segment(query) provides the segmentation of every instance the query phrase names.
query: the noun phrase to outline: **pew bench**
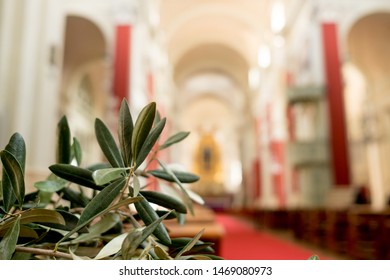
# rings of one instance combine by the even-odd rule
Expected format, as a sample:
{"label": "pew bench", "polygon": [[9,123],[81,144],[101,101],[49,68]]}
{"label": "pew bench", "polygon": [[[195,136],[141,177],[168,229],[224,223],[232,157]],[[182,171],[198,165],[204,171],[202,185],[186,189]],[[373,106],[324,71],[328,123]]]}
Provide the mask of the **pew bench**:
{"label": "pew bench", "polygon": [[188,214],[186,221],[182,226],[175,220],[167,220],[163,222],[169,232],[171,238],[187,237],[192,238],[202,230],[204,229],[204,233],[202,235],[200,239],[205,242],[210,242],[215,243],[213,247],[216,255],[220,255],[221,251],[221,242],[223,238],[224,234],[224,230],[223,226],[217,223],[214,212],[210,209],[196,205],[194,208],[195,215]]}

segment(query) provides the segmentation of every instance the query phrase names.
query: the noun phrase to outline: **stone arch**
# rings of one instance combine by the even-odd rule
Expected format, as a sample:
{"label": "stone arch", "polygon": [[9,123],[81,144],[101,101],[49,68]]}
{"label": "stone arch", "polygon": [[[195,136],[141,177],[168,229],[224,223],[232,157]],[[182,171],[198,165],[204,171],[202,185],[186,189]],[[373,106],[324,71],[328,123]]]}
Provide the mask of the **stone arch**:
{"label": "stone arch", "polygon": [[390,12],[382,12],[364,16],[355,23],[350,30],[348,36],[348,47],[350,58],[365,74],[369,80],[378,79],[388,79],[390,72],[390,55],[388,55],[388,50],[390,47],[390,43],[388,39],[390,36]]}
{"label": "stone arch", "polygon": [[383,208],[390,193],[390,176],[387,171],[387,167],[390,163],[388,155],[390,154],[390,84],[389,80],[390,72],[390,56],[388,52],[390,48],[390,42],[386,39],[390,37],[390,12],[377,12],[371,14],[365,15],[356,21],[349,31],[347,37],[347,46],[349,58],[352,63],[356,65],[363,74],[367,84],[367,91],[365,101],[361,108],[363,117],[362,122],[362,127],[366,145],[369,183],[372,195],[372,203],[375,208]]}
{"label": "stone arch", "polygon": [[192,149],[198,146],[202,136],[208,133],[217,141],[221,156],[221,175],[222,180],[218,195],[223,197],[222,188],[225,196],[237,193],[242,186],[243,166],[246,159],[243,150],[251,147],[253,143],[248,139],[253,139],[242,132],[244,126],[249,127],[253,120],[251,109],[251,97],[247,78],[249,67],[244,57],[233,48],[223,44],[207,43],[209,44],[196,45],[183,54],[174,66],[174,78],[177,88],[174,98],[176,113],[181,122],[177,125],[183,130],[189,130],[194,131],[183,149],[188,153],[181,154],[186,165],[193,166],[196,155]]}
{"label": "stone arch", "polygon": [[60,94],[61,100],[59,114],[67,116],[73,133],[80,141],[85,151],[85,161],[91,163],[100,159],[100,155],[97,145],[93,145],[95,138],[93,128],[93,124],[95,117],[99,117],[104,118],[105,114],[107,113],[110,95],[109,88],[109,72],[107,62],[108,44],[103,32],[94,22],[87,18],[74,15],[67,15],[66,20],[64,38],[64,43],[62,72]]}
{"label": "stone arch", "polygon": [[212,43],[206,43],[208,44],[195,45],[180,57],[180,58],[174,66],[174,81],[179,85],[185,79],[197,72],[213,70],[213,71],[226,73],[242,88],[247,89],[248,85],[247,77],[249,69],[249,66],[242,55],[230,46]]}

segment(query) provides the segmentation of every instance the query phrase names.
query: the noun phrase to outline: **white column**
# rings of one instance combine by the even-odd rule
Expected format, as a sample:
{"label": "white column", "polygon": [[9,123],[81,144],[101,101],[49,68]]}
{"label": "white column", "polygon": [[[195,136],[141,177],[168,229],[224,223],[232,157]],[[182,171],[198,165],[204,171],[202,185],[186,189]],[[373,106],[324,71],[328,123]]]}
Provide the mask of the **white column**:
{"label": "white column", "polygon": [[24,1],[20,20],[22,21],[22,28],[20,46],[20,58],[19,65],[17,65],[18,71],[14,81],[16,83],[14,103],[15,102],[13,127],[24,135],[28,147],[32,137],[30,137],[35,125],[31,122],[35,109],[33,105],[37,89],[37,67],[39,60],[39,44],[41,32],[42,5],[42,1]]}
{"label": "white column", "polygon": [[309,30],[310,45],[309,58],[311,64],[310,75],[310,79],[309,83],[315,85],[322,85],[325,83],[325,79],[323,55],[322,36],[321,29],[321,25],[318,19],[315,19],[313,23],[310,25]]}
{"label": "white column", "polygon": [[369,170],[370,184],[371,190],[370,188],[371,198],[371,205],[374,210],[383,210],[386,205],[386,195],[385,197],[383,182],[382,177],[383,177],[381,169],[380,160],[380,154],[379,147],[377,143],[374,142],[367,145],[367,154]]}
{"label": "white column", "polygon": [[15,90],[17,83],[17,75],[20,62],[19,51],[20,47],[22,15],[21,11],[22,3],[20,0],[2,0],[2,4],[0,14],[0,85],[0,143],[2,149],[5,146],[9,138],[14,131],[12,124],[14,118],[13,109],[16,105],[14,100]]}
{"label": "white column", "polygon": [[261,140],[260,150],[261,168],[261,197],[260,201],[261,207],[266,208],[275,208],[277,204],[277,199],[275,195],[274,188],[272,181],[272,171],[271,169],[272,161],[270,149],[270,142],[271,138],[270,131],[270,127],[271,123],[267,116],[267,102],[271,102],[268,100],[264,100],[263,107],[261,111],[261,130],[260,134]]}
{"label": "white column", "polygon": [[0,29],[0,115],[0,143],[2,148],[7,142],[10,136],[15,132],[21,133],[26,142],[27,150],[27,170],[31,171],[32,167],[47,170],[47,166],[54,161],[57,114],[58,84],[58,68],[56,59],[61,55],[51,58],[51,49],[60,49],[63,29],[61,24],[63,17],[61,11],[62,3],[55,0],[38,0],[34,1],[14,0],[3,0],[0,18],[1,22]]}
{"label": "white column", "polygon": [[385,207],[386,201],[384,182],[383,177],[383,173],[381,161],[381,152],[379,136],[378,122],[377,115],[377,108],[373,104],[371,100],[368,100],[364,109],[364,127],[363,127],[365,136],[367,139],[367,162],[369,178],[369,182],[371,199],[371,205],[373,209],[377,210],[381,210]]}
{"label": "white column", "polygon": [[32,145],[34,148],[30,152],[30,161],[32,165],[41,171],[47,170],[47,167],[55,161],[55,153],[57,137],[56,130],[57,123],[59,120],[58,109],[60,97],[60,85],[62,58],[62,47],[64,39],[64,25],[66,17],[63,10],[63,2],[55,0],[44,0],[42,7],[43,12],[40,23],[39,29],[42,34],[36,44],[36,53],[39,61],[36,65],[36,89],[34,101],[34,128],[32,132]]}

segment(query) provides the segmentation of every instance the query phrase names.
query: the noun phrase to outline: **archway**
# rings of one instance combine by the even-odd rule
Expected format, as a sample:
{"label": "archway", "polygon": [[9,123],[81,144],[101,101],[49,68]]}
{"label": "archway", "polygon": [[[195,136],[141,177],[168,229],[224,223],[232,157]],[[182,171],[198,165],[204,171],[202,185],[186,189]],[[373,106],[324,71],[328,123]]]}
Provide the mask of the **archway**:
{"label": "archway", "polygon": [[387,39],[390,35],[390,13],[375,13],[364,17],[358,20],[352,27],[348,35],[348,48],[351,60],[359,69],[363,74],[367,83],[367,92],[364,104],[362,108],[363,119],[362,124],[364,125],[363,130],[366,140],[367,155],[369,175],[369,182],[371,193],[373,207],[379,209],[383,208],[386,203],[387,197],[390,193],[390,175],[387,169],[390,163],[389,157],[390,153],[390,82],[389,78],[390,74],[390,56],[388,52],[390,48],[390,43]]}
{"label": "archway", "polygon": [[73,135],[79,139],[84,151],[84,163],[92,163],[101,160],[101,155],[95,140],[93,125],[95,117],[103,117],[107,110],[107,104],[110,104],[109,99],[108,85],[109,77],[106,60],[107,48],[107,43],[101,31],[98,26],[88,19],[77,16],[69,15],[66,19],[64,46],[64,53],[61,86],[61,103],[60,114],[67,116]]}
{"label": "archway", "polygon": [[[247,83],[248,66],[238,53],[226,46],[218,44],[206,44],[190,50],[181,58],[175,66],[174,76],[177,87],[177,91],[174,98],[175,115],[178,120],[175,125],[178,130],[187,130],[192,132],[187,142],[182,144],[184,153],[180,152],[175,160],[183,163],[190,169],[202,173],[204,178],[195,188],[206,200],[211,207],[231,207],[233,203],[242,204],[241,200],[246,191],[243,184],[243,176],[245,168],[250,168],[254,149],[254,126],[251,126],[254,122],[250,105],[251,101]],[[209,174],[200,168],[202,164],[200,155],[204,154],[204,141],[214,143],[211,155],[218,155],[214,164],[211,169],[215,173]]]}
{"label": "archway", "polygon": [[[231,127],[237,153],[237,159],[225,160],[229,155],[229,151],[222,151],[224,166],[232,165],[234,170],[240,170],[240,172],[226,173],[225,177],[234,176],[233,181],[241,181],[239,190],[234,196],[238,202],[235,206],[253,207],[260,187],[255,178],[260,171],[259,165],[254,166],[254,162],[258,162],[259,152],[256,148],[256,122],[254,114],[258,114],[259,92],[250,87],[248,81],[249,70],[257,66],[258,47],[266,40],[265,33],[269,19],[269,16],[261,16],[263,11],[268,11],[270,6],[268,1],[250,1],[243,3],[235,1],[220,2],[210,1],[194,1],[189,2],[165,1],[161,4],[161,25],[164,32],[164,42],[172,69],[174,94],[170,95],[171,101],[169,113],[176,119],[172,121],[172,130],[185,130],[182,119],[187,114],[186,110],[198,104],[199,110],[209,102],[220,108],[227,108],[229,115],[229,120],[234,119],[233,124],[225,123]],[[174,152],[175,161],[184,162],[190,169],[192,160],[180,152]],[[190,142],[196,147],[198,143],[192,142],[192,134],[186,142]],[[221,83],[229,85],[228,89],[221,87]],[[229,136],[223,139],[230,141]],[[209,108],[211,113],[216,110]]]}
{"label": "archway", "polygon": [[345,83],[344,92],[344,96],[346,107],[346,115],[348,138],[348,144],[350,153],[351,171],[351,180],[352,184],[360,186],[367,186],[369,182],[367,155],[366,142],[368,139],[367,131],[363,131],[365,116],[363,111],[367,96],[367,83],[363,74],[358,68],[357,66],[350,62],[348,62],[343,65],[343,76]]}

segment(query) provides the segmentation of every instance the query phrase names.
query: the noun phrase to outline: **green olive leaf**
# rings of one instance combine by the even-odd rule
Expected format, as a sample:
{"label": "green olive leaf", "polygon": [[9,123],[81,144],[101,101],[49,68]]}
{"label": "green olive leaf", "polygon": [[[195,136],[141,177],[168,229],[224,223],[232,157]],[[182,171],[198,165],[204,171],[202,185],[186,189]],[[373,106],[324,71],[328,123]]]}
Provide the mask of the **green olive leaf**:
{"label": "green olive leaf", "polygon": [[159,149],[161,150],[169,147],[170,146],[183,140],[191,133],[189,132],[178,132],[170,137],[161,145],[160,145]]}
{"label": "green olive leaf", "polygon": [[180,259],[180,258],[184,253],[189,251],[196,245],[203,233],[204,233],[205,229],[203,229],[197,234],[196,234],[194,238],[184,246],[182,250],[176,255],[175,259]]}
{"label": "green olive leaf", "polygon": [[111,182],[121,177],[125,177],[126,171],[130,169],[129,167],[124,167],[126,168],[109,168],[101,169],[97,170],[92,173],[92,176],[96,184],[101,186]]}
{"label": "green olive leaf", "polygon": [[125,183],[125,178],[120,178],[122,179],[118,179],[107,186],[94,197],[88,204],[85,208],[80,217],[78,225],[84,224],[85,222],[90,220],[90,218],[103,211],[110,206],[110,205],[119,194],[123,187]]}
{"label": "green olive leaf", "polygon": [[132,156],[131,145],[134,126],[132,118],[127,101],[123,98],[121,105],[119,113],[118,136],[122,153],[122,156],[126,166],[131,166]]}
{"label": "green olive leaf", "polygon": [[[172,254],[176,254],[176,253],[181,251],[188,243],[192,241],[192,238],[186,237],[181,237],[179,238],[174,238],[172,239],[172,243],[169,247]],[[215,244],[211,242],[204,242],[200,240],[199,239],[189,252],[193,253],[198,252],[215,254],[215,250],[211,247]]]}
{"label": "green olive leaf", "polygon": [[11,182],[6,172],[3,167],[2,178],[2,186],[1,191],[2,191],[1,195],[2,195],[4,211],[7,212],[9,211],[14,204],[16,200],[16,199]]}
{"label": "green olive leaf", "polygon": [[152,191],[141,191],[140,193],[151,203],[153,203],[168,209],[173,209],[180,213],[186,214],[187,213],[187,209],[185,205],[182,202],[175,198],[169,195],[160,192]]}
{"label": "green olive leaf", "polygon": [[10,260],[16,248],[17,242],[19,236],[20,228],[20,216],[17,216],[7,231],[5,235],[0,243],[0,260]]}
{"label": "green olive leaf", "polygon": [[308,260],[319,260],[319,257],[317,255],[313,255],[309,257]]}
{"label": "green olive leaf", "polygon": [[72,150],[78,166],[82,165],[81,164],[82,158],[82,151],[80,143],[76,137],[73,138]]}
{"label": "green olive leaf", "polygon": [[[24,172],[19,162],[13,154],[6,150],[2,150],[0,153],[0,158],[3,164],[4,170],[8,178],[9,182],[17,201],[18,201],[20,208],[22,205],[24,200],[25,192]],[[4,194],[4,184],[3,186],[3,196]]]}
{"label": "green olive leaf", "polygon": [[[199,180],[201,178],[200,177],[192,173],[188,172],[184,172],[180,171],[172,170],[173,173],[176,177],[181,183],[193,183]],[[154,170],[150,170],[146,172],[156,177],[170,182],[175,182],[175,179],[170,173],[163,169],[158,169]]]}
{"label": "green olive leaf", "polygon": [[26,147],[25,142],[22,136],[18,133],[14,133],[11,137],[5,149],[13,155],[19,163],[24,174],[25,170],[26,152]]}
{"label": "green olive leaf", "polygon": [[156,255],[157,255],[160,260],[168,260],[172,259],[166,251],[159,246],[157,245],[154,247],[154,251]]}
{"label": "green olive leaf", "polygon": [[156,103],[152,102],[143,108],[140,113],[138,117],[134,126],[133,135],[131,140],[131,146],[133,161],[136,162],[140,151],[142,147],[152,128],[155,116],[156,110]]}
{"label": "green olive leaf", "polygon": [[[66,231],[70,231],[74,229],[73,228],[77,226],[79,219],[77,216],[67,211],[63,210],[58,210],[58,209],[55,211],[62,215],[66,223],[64,225],[62,224],[49,222],[41,223],[43,225],[54,229],[58,229]],[[84,233],[88,232],[88,228],[84,228],[79,231],[80,233]]]}
{"label": "green olive leaf", "polygon": [[141,243],[147,239],[150,235],[155,234],[157,229],[163,224],[161,224],[164,219],[171,213],[169,212],[167,213],[161,217],[155,220],[144,228],[138,228],[131,231],[127,236],[123,242],[122,247],[122,255],[124,259],[130,259],[138,248]]}
{"label": "green olive leaf", "polygon": [[21,237],[34,239],[38,239],[39,237],[36,231],[33,229],[27,226],[22,225],[20,226],[19,237]]}
{"label": "green olive leaf", "polygon": [[122,243],[121,250],[123,260],[127,260],[131,259],[134,255],[140,244],[142,243],[144,239],[142,234],[142,230],[141,228],[137,228],[130,231],[125,238]]}
{"label": "green olive leaf", "polygon": [[164,163],[159,160],[157,160],[161,167],[163,168],[164,172],[168,173],[171,178],[173,178],[174,182],[178,185],[182,192],[184,201],[187,205],[188,209],[189,209],[191,214],[194,215],[194,213],[192,201],[190,196],[187,190],[182,184],[182,183],[177,177],[174,172],[170,169]]}
{"label": "green olive leaf", "polygon": [[178,259],[181,260],[210,260],[214,259],[212,258],[208,255],[200,254],[198,255],[188,255],[182,256]]}
{"label": "green olive leaf", "polygon": [[[140,201],[135,203],[134,205],[140,217],[144,223],[148,226],[161,219],[161,217],[159,217],[157,213],[146,199],[144,199]],[[160,223],[158,223],[158,224],[154,230],[153,234],[164,244],[170,244],[171,242],[170,237],[164,225]],[[167,215],[162,216],[165,218],[166,216]]]}
{"label": "green olive leaf", "polygon": [[159,111],[157,109],[156,111],[156,115],[155,116],[154,123],[158,123],[161,119],[161,115]]}
{"label": "green olive leaf", "polygon": [[[58,224],[65,225],[65,221],[62,215],[56,211],[55,210],[43,209],[32,209],[20,213],[20,224],[36,223],[40,224],[49,223],[54,223]],[[4,223],[0,224],[0,231],[3,231],[5,229],[9,228],[16,219],[16,217],[12,217],[12,218],[6,220]]]}
{"label": "green olive leaf", "polygon": [[[162,222],[165,218],[169,216],[169,214],[173,211],[170,211],[165,214],[146,226],[142,231],[142,235],[144,239],[144,240],[153,233],[154,234],[155,234],[157,229],[161,226],[162,226]],[[170,238],[169,239],[169,243],[171,243]]]}
{"label": "green olive leaf", "polygon": [[60,244],[60,243],[68,238],[76,232],[77,232],[83,228],[93,220],[98,217],[118,208],[127,205],[140,201],[144,198],[140,197],[130,197],[102,210],[101,212],[97,212],[94,216],[88,215],[88,217],[84,216],[84,220],[83,221],[78,223],[78,225],[69,232],[61,239],[56,243],[54,250],[55,252]]}
{"label": "green olive leaf", "polygon": [[95,132],[98,143],[107,159],[113,167],[125,167],[125,165],[119,149],[115,142],[115,141],[112,135],[107,127],[101,120],[97,118],[95,121]]}
{"label": "green olive leaf", "polygon": [[138,177],[139,176],[134,175],[133,178],[133,195],[132,193],[133,197],[139,196],[137,195],[139,194],[141,187],[140,181]]}
{"label": "green olive leaf", "polygon": [[71,134],[70,130],[66,116],[63,116],[59,122],[57,126],[57,130],[58,140],[57,145],[56,162],[59,163],[70,163],[71,155]]}
{"label": "green olive leaf", "polygon": [[143,197],[137,196],[139,197],[129,197],[118,202],[119,203],[114,204],[107,209],[109,211],[115,210],[121,207],[130,205],[130,204],[143,200]]}
{"label": "green olive leaf", "polygon": [[103,216],[101,220],[100,220],[95,224],[90,227],[88,233],[84,233],[80,235],[71,242],[72,244],[79,243],[94,239],[110,229],[117,223],[121,220],[119,214],[113,213],[107,213],[107,214]]}
{"label": "green olive leaf", "polygon": [[102,259],[108,257],[117,253],[121,248],[124,240],[128,234],[129,233],[124,233],[122,234],[117,236],[107,243],[99,252],[94,258],[96,260]]}
{"label": "green olive leaf", "polygon": [[[18,133],[14,133],[11,137],[8,144],[6,145],[5,149],[12,154],[19,163],[24,174],[25,168],[26,150],[26,146],[23,137]],[[9,211],[16,201],[16,197],[14,191],[13,186],[6,172],[3,167],[2,184],[1,195],[3,199],[4,209],[7,213]]]}
{"label": "green olive leaf", "polygon": [[72,257],[73,260],[90,260],[92,259],[86,256],[79,256],[74,253],[69,246],[69,253]]}
{"label": "green olive leaf", "polygon": [[67,181],[63,180],[48,180],[44,181],[34,182],[34,187],[38,189],[40,191],[53,193],[58,191],[66,187],[68,183]]}
{"label": "green olive leaf", "polygon": [[59,177],[68,181],[74,183],[93,189],[97,190],[101,190],[104,188],[101,186],[97,185],[94,181],[93,176],[93,172],[90,170],[75,166],[68,164],[54,164],[49,167],[49,168],[53,173]]}
{"label": "green olive leaf", "polygon": [[150,133],[147,137],[145,141],[140,150],[136,160],[136,168],[140,166],[150,152],[157,141],[162,132],[164,128],[166,123],[166,119],[164,118],[158,122],[153,128]]}

